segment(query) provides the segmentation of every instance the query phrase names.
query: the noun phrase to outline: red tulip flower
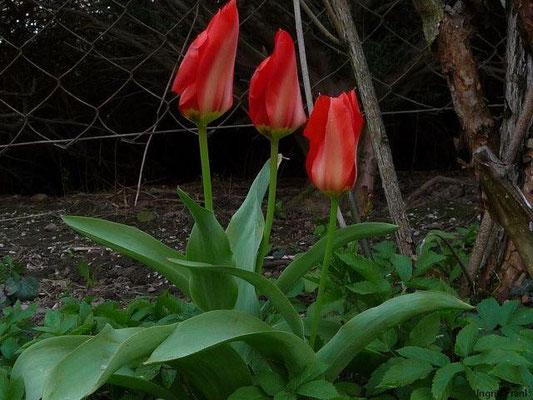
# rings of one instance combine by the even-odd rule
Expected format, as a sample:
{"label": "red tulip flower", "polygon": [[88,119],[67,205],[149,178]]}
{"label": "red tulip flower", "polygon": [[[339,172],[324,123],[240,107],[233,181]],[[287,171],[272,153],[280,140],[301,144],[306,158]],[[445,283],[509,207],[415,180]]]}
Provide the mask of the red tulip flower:
{"label": "red tulip flower", "polygon": [[277,140],[291,133],[304,124],[307,118],[304,112],[298,78],[295,50],[292,38],[286,31],[279,30],[275,37],[275,45],[273,53],[258,66],[250,82],[249,101],[250,118],[258,130],[266,136]]}
{"label": "red tulip flower", "polygon": [[172,87],[172,91],[180,95],[179,107],[184,116],[197,124],[206,125],[230,109],[233,104],[233,88],[234,70],[239,30],[239,21],[236,0],[231,0],[213,17],[208,26],[191,44],[180,66]]}
{"label": "red tulip flower", "polygon": [[309,178],[318,189],[328,195],[340,195],[347,191],[354,185],[357,176],[356,161],[356,154],[358,142],[363,122],[363,118],[359,108],[355,93],[352,89],[349,93],[342,93],[339,97],[333,98],[326,96],[320,96],[317,100],[304,134],[310,141],[310,146],[306,162],[306,167]]}

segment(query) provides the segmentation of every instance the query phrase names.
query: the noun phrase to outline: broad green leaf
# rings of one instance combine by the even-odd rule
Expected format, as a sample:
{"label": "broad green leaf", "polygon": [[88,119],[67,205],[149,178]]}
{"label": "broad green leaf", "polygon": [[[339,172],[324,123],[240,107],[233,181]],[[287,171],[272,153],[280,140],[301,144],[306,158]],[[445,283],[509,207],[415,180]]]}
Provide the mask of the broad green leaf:
{"label": "broad green leaf", "polygon": [[114,373],[107,381],[107,383],[133,390],[137,390],[152,395],[157,398],[168,400],[188,400],[187,395],[183,392],[178,395],[174,387],[174,393],[155,383],[145,379],[136,376],[134,371],[125,366]]}
{"label": "broad green leaf", "polygon": [[373,395],[378,394],[385,391],[387,389],[380,388],[379,385],[383,379],[386,372],[395,365],[401,362],[403,359],[399,357],[390,358],[379,366],[373,371],[369,380],[367,384],[367,393]]}
{"label": "broad green leaf", "polygon": [[450,362],[449,358],[441,352],[436,350],[432,350],[420,347],[412,346],[408,346],[402,348],[396,351],[401,355],[406,358],[426,361],[437,367],[442,367]]}
{"label": "broad green leaf", "polygon": [[225,274],[237,277],[251,284],[261,292],[266,297],[285,319],[293,332],[295,334],[301,338],[304,338],[304,332],[302,320],[290,301],[276,285],[266,278],[259,274],[241,269],[225,266],[216,266],[204,263],[200,263],[183,260],[170,260],[185,268],[198,269]]}
{"label": "broad green leaf", "polygon": [[369,309],[357,315],[339,329],[337,333],[317,354],[320,361],[327,366],[326,375],[327,380],[334,380],[337,376],[359,352],[384,331],[420,314],[446,309],[471,310],[471,306],[452,296],[438,292],[418,292],[411,294],[403,295],[387,301],[379,306]]}
{"label": "broad green leaf", "polygon": [[296,394],[284,391],[279,393],[274,397],[274,400],[298,400],[298,398]]}
{"label": "broad green leaf", "polygon": [[491,297],[480,302],[477,307],[477,310],[483,324],[483,328],[487,330],[492,330],[496,328],[500,321],[500,307],[496,300]]}
{"label": "broad green leaf", "polygon": [[385,293],[390,291],[391,287],[388,281],[383,276],[382,268],[375,263],[363,257],[355,255],[350,253],[351,254],[341,254],[340,256],[341,260],[358,273],[365,279],[365,281],[357,282],[346,285],[348,289],[356,293],[364,295],[366,294]]}
{"label": "broad green leaf", "polygon": [[357,282],[346,285],[346,288],[355,293],[363,295],[374,294],[380,294],[390,292],[391,288],[390,284],[385,280],[380,281],[382,282],[376,283],[365,281]]}
{"label": "broad green leaf", "polygon": [[65,398],[80,399],[94,392],[105,383],[118,370],[125,365],[148,355],[173,331],[176,325],[163,325],[144,328],[135,328],[113,329],[108,324],[99,334],[82,344],[63,358],[57,363],[48,376],[43,386],[43,400],[63,399]]}
{"label": "broad green leaf", "polygon": [[465,370],[461,363],[451,363],[437,370],[433,379],[432,388],[432,393],[435,400],[448,400],[449,397],[452,391],[453,384],[453,380],[456,374]]}
{"label": "broad green leaf", "polygon": [[303,384],[297,388],[296,392],[303,396],[324,400],[337,398],[339,395],[334,385],[331,383],[323,379],[318,379]]}
{"label": "broad green leaf", "polygon": [[[278,279],[276,284],[284,293],[288,292],[298,280],[304,276],[307,272],[317,265],[323,260],[327,238],[323,238],[316,243],[305,253],[296,258],[287,266]],[[335,249],[351,242],[360,240],[369,237],[382,236],[393,233],[399,228],[397,226],[385,223],[367,223],[362,223],[345,227],[336,231],[333,245]]]}
{"label": "broad green leaf", "polygon": [[120,253],[136,260],[148,266],[158,272],[181,290],[186,296],[190,297],[189,286],[189,271],[181,269],[168,261],[168,258],[183,258],[183,255],[162,243],[153,237],[133,227],[100,219],[86,217],[70,216],[63,216],[62,219],[70,228],[100,244],[110,248]]}
{"label": "broad green leaf", "polygon": [[454,350],[456,354],[462,357],[466,357],[471,353],[474,348],[474,346],[479,337],[479,329],[477,325],[472,323],[461,329],[457,336],[455,345]]}
{"label": "broad green leaf", "polygon": [[242,387],[238,389],[232,394],[228,398],[227,400],[268,400],[268,398],[263,394],[261,390],[256,387],[252,386],[245,386],[247,387]]}
{"label": "broad green leaf", "polygon": [[415,390],[411,393],[410,400],[431,400],[431,392],[430,388],[426,387],[422,387]]}
{"label": "broad green leaf", "polygon": [[[178,194],[192,215],[195,221],[187,246],[186,253],[187,260],[203,262],[218,265],[224,265],[235,266],[229,240],[225,232],[216,219],[213,212],[206,209],[197,204],[182,190],[178,189]],[[207,311],[221,309],[232,309],[235,305],[238,295],[238,288],[235,279],[231,276],[213,272],[190,270],[190,291],[192,299],[201,311]]]}
{"label": "broad green leaf", "polygon": [[463,363],[470,366],[486,364],[489,365],[495,365],[501,363],[507,363],[511,365],[521,366],[519,365],[528,366],[533,365],[527,359],[516,352],[512,351],[502,350],[498,349],[494,349],[483,353],[467,357],[463,359]]}
{"label": "broad green leaf", "polygon": [[521,308],[517,311],[509,318],[508,323],[510,325],[528,325],[533,324],[533,309],[529,308]]}
{"label": "broad green leaf", "polygon": [[438,263],[445,260],[446,258],[443,254],[438,254],[431,250],[426,250],[428,251],[423,251],[421,255],[417,259],[415,272],[415,276],[420,276],[426,271],[433,266]]}
{"label": "broad green leaf", "polygon": [[[264,227],[264,219],[261,207],[269,182],[270,162],[267,161],[253,182],[246,198],[229,222],[226,232],[237,268],[252,272],[255,271],[255,265],[257,257],[257,253],[262,240]],[[252,315],[259,316],[259,303],[253,286],[248,282],[240,280],[237,283],[239,289],[239,293],[235,308],[239,310],[247,312]]]}
{"label": "broad green leaf", "polygon": [[433,313],[422,318],[412,330],[409,335],[409,344],[416,346],[425,347],[435,342],[437,336],[440,330],[440,317],[437,313]]}
{"label": "broad green leaf", "polygon": [[26,394],[26,400],[39,400],[42,396],[44,383],[51,371],[61,359],[78,347],[91,338],[90,336],[62,336],[42,340],[28,347],[19,357],[15,363],[12,372],[12,379],[22,379],[24,383]]}
{"label": "broad green leaf", "polygon": [[533,384],[533,376],[526,366],[517,366],[509,364],[502,363],[497,365],[491,370],[490,370],[489,374],[497,377],[506,381],[530,388]]}
{"label": "broad green leaf", "polygon": [[507,337],[495,335],[488,335],[481,338],[475,343],[474,350],[478,352],[490,351],[496,349],[501,350],[505,350],[521,352],[526,352],[531,350],[531,346],[529,342],[523,339],[519,336],[512,338],[513,339]]}
{"label": "broad green leaf", "polygon": [[243,341],[249,345],[268,360],[274,360],[283,361],[291,376],[299,373],[308,366],[316,362],[316,356],[307,343],[291,333],[280,331],[276,331],[259,319],[236,310],[218,310],[200,314],[181,323],[174,331],[152,354],[147,363],[167,362],[187,357],[225,343]]}
{"label": "broad green leaf", "polygon": [[[249,368],[243,359],[235,349],[230,344],[222,344],[193,354],[189,356],[171,361],[169,364],[174,367],[181,373],[187,377],[189,382],[201,393],[206,400],[225,400],[240,387],[248,386],[252,385],[252,379]],[[200,332],[197,336],[197,340],[201,340],[204,333]]]}
{"label": "broad green leaf", "polygon": [[279,375],[271,370],[262,370],[255,373],[255,377],[260,386],[266,394],[273,396],[280,392],[284,389],[285,385],[285,380]]}
{"label": "broad green leaf", "polygon": [[24,385],[22,379],[9,379],[7,369],[0,369],[0,400],[22,400],[24,396]]}
{"label": "broad green leaf", "polygon": [[410,280],[412,276],[412,270],[413,270],[411,262],[409,258],[403,255],[397,254],[393,254],[391,258],[392,263],[396,270],[400,278],[404,283]]}
{"label": "broad green leaf", "polygon": [[466,377],[472,389],[477,393],[482,392],[495,392],[499,389],[499,384],[498,380],[482,372],[471,369],[467,367],[466,370]]}
{"label": "broad green leaf", "polygon": [[418,380],[426,378],[433,370],[433,366],[429,362],[420,360],[408,359],[404,359],[399,362],[391,366],[385,373],[379,386],[383,388],[394,388],[408,385]]}

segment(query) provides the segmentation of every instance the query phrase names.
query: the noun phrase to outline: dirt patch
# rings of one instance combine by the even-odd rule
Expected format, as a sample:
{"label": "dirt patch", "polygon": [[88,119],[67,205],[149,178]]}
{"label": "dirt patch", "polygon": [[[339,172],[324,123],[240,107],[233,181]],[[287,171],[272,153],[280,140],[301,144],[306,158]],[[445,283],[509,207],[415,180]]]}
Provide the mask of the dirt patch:
{"label": "dirt patch", "polygon": [[[28,272],[38,278],[41,284],[40,301],[42,307],[55,307],[60,296],[69,295],[78,297],[91,296],[115,300],[123,300],[142,295],[156,295],[169,287],[165,279],[139,263],[99,246],[68,229],[61,221],[60,215],[81,215],[102,218],[138,227],[181,252],[194,222],[177,196],[174,188],[159,186],[143,189],[137,207],[133,206],[135,191],[131,188],[123,188],[111,193],[86,194],[82,193],[60,198],[37,196],[31,198],[15,196],[0,198],[0,257],[7,255],[24,264]],[[417,239],[421,239],[430,228],[448,230],[458,226],[467,226],[474,222],[476,215],[477,189],[467,174],[457,173],[452,175],[464,185],[440,184],[425,193],[409,211]],[[324,197],[315,192],[302,201],[301,205],[279,214],[272,232],[273,254],[275,258],[291,256],[307,249],[316,239],[314,232],[316,225],[324,222],[328,205]],[[250,182],[216,181],[213,189],[215,196],[215,212],[222,225],[226,226],[230,218],[245,198]],[[306,180],[281,180],[277,196],[285,205],[306,186]],[[410,194],[435,174],[425,173],[400,174],[403,192]],[[381,189],[377,190],[374,209],[367,220],[386,221],[388,217]],[[96,283],[90,289],[78,270],[79,263],[87,263]],[[191,183],[181,187],[198,201],[202,188],[199,183]],[[274,258],[267,263],[267,269],[278,270],[287,263]]]}

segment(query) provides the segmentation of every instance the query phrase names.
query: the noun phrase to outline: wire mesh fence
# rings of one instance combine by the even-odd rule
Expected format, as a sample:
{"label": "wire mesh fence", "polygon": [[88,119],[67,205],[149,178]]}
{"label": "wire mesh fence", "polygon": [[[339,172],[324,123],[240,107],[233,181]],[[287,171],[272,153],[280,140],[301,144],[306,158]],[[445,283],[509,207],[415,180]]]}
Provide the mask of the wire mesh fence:
{"label": "wire mesh fence", "polygon": [[[146,145],[152,136],[191,130],[191,125],[178,113],[176,97],[169,89],[182,56],[191,40],[202,30],[221,4],[210,0],[4,0],[0,5],[0,164],[15,148],[17,158],[31,158],[35,146],[54,146],[55,151],[69,152],[76,143],[91,141],[105,147],[114,139],[130,145]],[[424,39],[420,20],[409,0],[376,1],[358,0],[352,10],[365,50],[388,131],[393,143],[401,140],[405,132],[425,132],[423,137],[409,135],[412,147],[421,142],[441,144],[444,137],[451,144],[454,129],[451,99],[438,62]],[[247,113],[247,86],[254,69],[271,49],[274,33],[280,27],[294,34],[294,15],[292,2],[279,0],[239,0],[241,30],[235,80],[235,107],[211,129],[250,129]],[[313,95],[323,92],[333,94],[356,85],[346,51],[335,35],[335,31],[320,0],[300,0]],[[473,42],[491,107],[501,107],[505,51],[504,21],[495,17],[497,22],[479,27]],[[138,168],[144,158],[138,158]]]}

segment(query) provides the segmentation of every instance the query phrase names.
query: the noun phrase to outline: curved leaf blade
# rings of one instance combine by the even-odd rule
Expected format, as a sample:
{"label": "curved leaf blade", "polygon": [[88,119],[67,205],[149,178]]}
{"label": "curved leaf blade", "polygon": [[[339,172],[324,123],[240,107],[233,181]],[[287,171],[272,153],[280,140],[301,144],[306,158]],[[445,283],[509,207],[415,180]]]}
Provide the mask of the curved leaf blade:
{"label": "curved leaf blade", "polygon": [[[269,182],[270,163],[267,161],[262,168],[252,184],[246,198],[231,219],[226,230],[237,268],[252,272],[255,270],[255,265],[259,248],[262,240],[264,227],[264,219],[261,207]],[[254,289],[251,284],[240,279],[237,283],[239,288],[239,295],[235,307],[236,309],[247,312],[252,315],[260,316],[259,303]]]}
{"label": "curved leaf blade", "polygon": [[367,310],[357,315],[339,329],[338,333],[317,353],[318,359],[328,367],[325,374],[327,379],[334,380],[337,376],[361,350],[365,347],[382,332],[403,322],[417,315],[447,309],[469,310],[473,307],[450,295],[440,292],[418,292],[411,294],[403,295],[389,300],[378,306]]}
{"label": "curved leaf blade", "polygon": [[[195,202],[184,192],[178,188],[178,194],[196,221],[187,244],[186,255],[187,260],[226,265],[234,265],[233,255],[227,235],[216,219],[214,213],[202,207]],[[193,300],[200,310],[205,311],[220,309],[232,309],[235,305],[238,295],[238,288],[235,279],[230,276],[213,272],[203,271],[190,271],[191,275],[190,282],[190,291]]]}
{"label": "curved leaf blade", "polygon": [[236,268],[225,266],[218,266],[202,263],[192,262],[184,260],[180,260],[170,259],[170,261],[175,263],[181,267],[194,269],[199,268],[205,270],[227,274],[240,278],[252,285],[260,291],[284,317],[294,334],[303,339],[304,333],[303,323],[299,315],[288,298],[283,293],[278,287],[269,280],[261,275],[256,273]]}
{"label": "curved leaf blade", "polygon": [[108,379],[107,383],[133,390],[138,390],[164,400],[189,400],[185,393],[181,394],[176,394],[171,392],[165,388],[155,383],[136,376],[134,371],[127,367],[124,367],[119,370]]}
{"label": "curved leaf blade", "polygon": [[286,365],[289,375],[296,375],[302,371],[309,365],[316,362],[315,352],[301,339],[289,332],[277,331],[273,329],[267,324],[257,318],[236,310],[218,310],[201,314],[182,322],[174,331],[151,355],[147,363],[153,363],[166,362],[184,358],[226,343],[241,341],[245,342],[269,360],[280,360]]}
{"label": "curved leaf blade", "polygon": [[225,400],[236,390],[241,387],[251,385],[252,379],[250,371],[247,365],[243,359],[235,349],[231,345],[223,344],[195,354],[188,357],[178,359],[171,362],[169,364],[176,367],[178,371],[187,376],[193,387],[197,390],[208,400]]}
{"label": "curved leaf blade", "polygon": [[[308,251],[292,261],[281,274],[276,283],[279,288],[286,294],[300,278],[304,276],[307,272],[323,260],[326,244],[326,238],[322,238],[311,247]],[[368,222],[348,226],[335,232],[334,245],[334,249],[355,241],[370,237],[381,236],[393,233],[399,228],[395,225],[384,223],[375,223]]]}
{"label": "curved leaf blade", "polygon": [[26,400],[39,400],[42,396],[44,383],[52,370],[64,357],[91,338],[90,336],[61,336],[43,340],[32,345],[23,352],[16,361],[12,371],[12,379],[22,379],[24,383],[26,395]]}
{"label": "curved leaf blade", "polygon": [[176,325],[163,325],[144,328],[135,328],[113,329],[108,324],[99,334],[80,345],[63,358],[50,372],[44,384],[43,391],[43,400],[49,400],[69,398],[80,399],[94,392],[108,380],[119,369],[137,359],[148,356],[174,329]]}
{"label": "curved leaf blade", "polygon": [[184,258],[183,255],[149,235],[134,227],[96,218],[75,216],[62,216],[62,220],[71,228],[82,235],[89,238],[97,243],[110,248],[124,255],[134,259],[148,266],[162,275],[181,290],[186,296],[190,298],[189,286],[189,271],[180,269],[176,265],[169,262],[167,258]]}

